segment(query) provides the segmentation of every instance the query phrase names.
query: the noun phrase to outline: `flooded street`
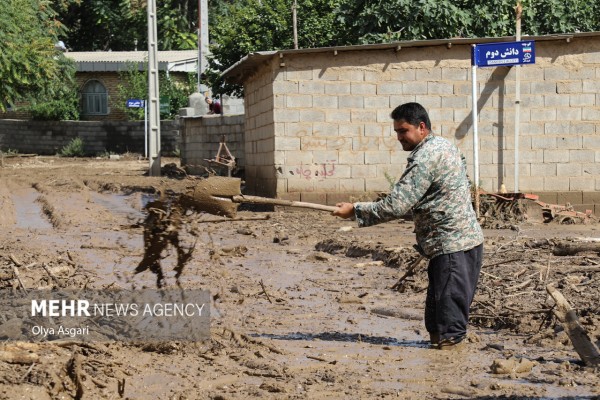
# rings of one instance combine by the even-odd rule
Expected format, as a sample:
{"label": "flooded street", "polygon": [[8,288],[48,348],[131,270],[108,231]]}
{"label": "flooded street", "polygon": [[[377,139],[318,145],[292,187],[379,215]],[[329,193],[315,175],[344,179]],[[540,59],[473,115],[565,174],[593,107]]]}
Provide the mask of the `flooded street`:
{"label": "flooded street", "polygon": [[[599,369],[583,365],[553,309],[555,305],[544,288],[553,283],[574,307],[593,344],[599,344],[600,257],[593,250],[559,258],[551,253],[556,241],[568,238],[600,238],[599,225],[562,225],[524,222],[518,229],[486,230],[484,266],[472,310],[469,340],[464,350],[442,351],[430,349],[423,321],[426,281],[425,261],[395,290],[390,289],[417,259],[411,220],[358,229],[354,222],[337,219],[326,212],[277,208],[271,212],[246,210],[237,213],[241,220],[224,222],[221,217],[200,213],[186,212],[179,233],[181,247],[194,250],[178,281],[185,290],[205,289],[211,291],[211,339],[204,341],[122,342],[14,341],[26,324],[4,312],[0,317],[0,398],[13,399],[150,399],[377,399],[597,398],[600,394]],[[26,289],[136,289],[156,287],[156,276],[151,270],[133,273],[144,256],[144,206],[164,195],[182,193],[198,183],[193,178],[146,177],[147,161],[70,160],[50,157],[14,158],[0,168],[0,290],[17,297]],[[160,260],[167,288],[176,287],[177,254],[172,246]]]}

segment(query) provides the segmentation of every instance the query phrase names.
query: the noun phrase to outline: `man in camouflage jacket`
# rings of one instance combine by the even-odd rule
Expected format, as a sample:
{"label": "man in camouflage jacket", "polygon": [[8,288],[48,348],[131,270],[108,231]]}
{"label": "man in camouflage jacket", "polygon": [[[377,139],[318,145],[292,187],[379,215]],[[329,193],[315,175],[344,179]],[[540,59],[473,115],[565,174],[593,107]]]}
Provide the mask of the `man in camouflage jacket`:
{"label": "man in camouflage jacket", "polygon": [[402,217],[412,210],[415,226],[417,249],[421,254],[429,258],[428,273],[429,282],[425,311],[425,323],[433,346],[442,349],[449,349],[461,342],[466,336],[470,304],[473,299],[481,267],[483,247],[483,235],[472,206],[470,184],[467,177],[465,161],[457,147],[444,138],[434,135],[431,131],[431,124],[426,110],[419,103],[406,103],[396,108],[391,115],[398,139],[405,151],[412,151],[408,157],[408,164],[402,176],[388,195],[375,202],[339,203],[333,214],[345,218],[355,217],[361,227],[374,225]]}

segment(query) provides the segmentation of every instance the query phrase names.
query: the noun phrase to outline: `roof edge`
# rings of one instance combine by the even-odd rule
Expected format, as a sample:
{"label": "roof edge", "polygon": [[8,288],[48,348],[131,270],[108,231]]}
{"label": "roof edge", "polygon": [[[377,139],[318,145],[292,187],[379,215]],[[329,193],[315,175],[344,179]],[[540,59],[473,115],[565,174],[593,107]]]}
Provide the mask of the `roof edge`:
{"label": "roof edge", "polygon": [[[386,43],[358,45],[325,47],[300,49],[290,49],[267,51],[262,51],[250,53],[222,72],[221,76],[226,80],[235,83],[243,83],[244,77],[253,72],[262,64],[266,62],[276,55],[282,56],[288,54],[301,54],[366,50],[375,50],[398,49],[405,47],[424,47],[444,45],[463,45],[487,43],[511,41],[516,41],[516,36],[507,36],[503,37],[461,38],[419,40],[402,41]],[[522,36],[521,40],[543,41],[562,40],[568,40],[572,38],[581,37],[600,36],[600,32],[582,32],[580,33],[574,33],[554,34],[534,36]]]}

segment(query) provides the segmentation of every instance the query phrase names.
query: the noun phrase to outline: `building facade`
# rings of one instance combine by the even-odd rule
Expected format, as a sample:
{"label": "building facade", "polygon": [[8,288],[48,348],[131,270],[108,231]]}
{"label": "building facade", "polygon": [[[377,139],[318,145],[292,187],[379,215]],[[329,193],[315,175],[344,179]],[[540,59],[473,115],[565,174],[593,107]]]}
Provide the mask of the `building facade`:
{"label": "building facade", "polygon": [[[118,104],[119,85],[123,84],[120,73],[129,70],[132,66],[140,71],[145,71],[147,67],[147,51],[110,52],[67,52],[63,54],[75,62],[77,70],[75,77],[79,88],[81,120],[92,121],[120,121],[127,120],[127,116],[122,106]],[[187,82],[187,74],[197,72],[198,50],[187,50],[185,51],[158,51],[158,70],[170,75],[173,79]],[[16,104],[6,112],[0,114],[0,119],[29,119],[30,115],[26,111],[26,104]]]}
{"label": "building facade", "polygon": [[[387,44],[252,53],[225,72],[225,79],[243,84],[245,92],[245,164],[247,189],[253,194],[329,203],[387,190],[405,168],[407,154],[396,141],[389,113],[398,105],[413,100],[422,104],[429,110],[434,132],[454,142],[467,158],[470,176],[474,172],[471,46],[480,43],[515,41],[514,37],[500,38],[412,41]],[[535,42],[536,64],[520,67],[520,117],[518,143],[519,167],[519,191],[538,193],[550,202],[582,204],[581,208],[600,202],[597,192],[600,187],[600,32],[522,38]],[[475,86],[478,120],[479,185],[486,191],[497,191],[503,183],[510,190],[514,187],[515,145],[516,67],[477,68]]]}

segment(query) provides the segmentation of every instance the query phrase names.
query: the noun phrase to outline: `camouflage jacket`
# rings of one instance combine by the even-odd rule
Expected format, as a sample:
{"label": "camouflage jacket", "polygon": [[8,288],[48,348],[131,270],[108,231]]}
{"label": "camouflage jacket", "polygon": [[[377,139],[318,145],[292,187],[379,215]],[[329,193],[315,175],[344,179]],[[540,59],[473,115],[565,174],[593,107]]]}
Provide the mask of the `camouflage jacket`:
{"label": "camouflage jacket", "polygon": [[354,204],[356,218],[360,227],[369,226],[399,218],[411,210],[414,218],[417,248],[421,254],[431,258],[436,256],[470,249],[477,246],[483,242],[483,235],[472,206],[470,187],[466,172],[466,163],[458,148],[445,139],[430,133],[411,153],[408,158],[408,164],[402,176],[388,195],[375,202],[360,202]]}

